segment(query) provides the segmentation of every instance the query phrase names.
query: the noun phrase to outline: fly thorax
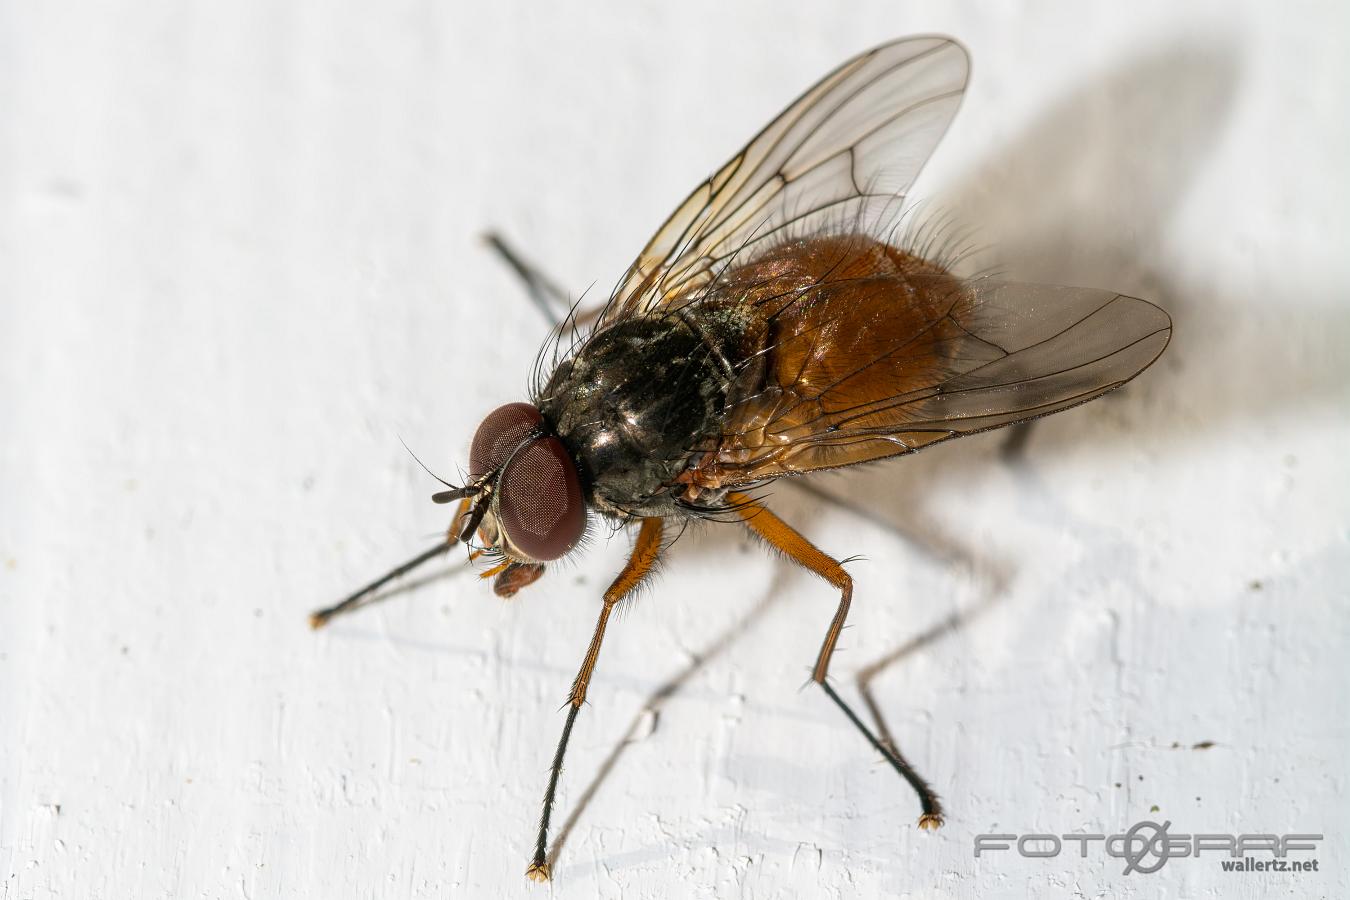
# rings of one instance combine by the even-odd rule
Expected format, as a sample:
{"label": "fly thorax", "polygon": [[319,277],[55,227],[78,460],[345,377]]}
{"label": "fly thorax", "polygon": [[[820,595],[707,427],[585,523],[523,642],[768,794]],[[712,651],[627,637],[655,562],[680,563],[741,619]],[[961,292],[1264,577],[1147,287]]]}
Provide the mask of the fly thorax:
{"label": "fly thorax", "polygon": [[676,314],[620,322],[596,333],[554,373],[537,404],[574,455],[592,502],[604,512],[643,515],[668,515],[675,510],[668,486],[687,464],[690,455],[716,437],[730,386],[730,374],[716,339]]}

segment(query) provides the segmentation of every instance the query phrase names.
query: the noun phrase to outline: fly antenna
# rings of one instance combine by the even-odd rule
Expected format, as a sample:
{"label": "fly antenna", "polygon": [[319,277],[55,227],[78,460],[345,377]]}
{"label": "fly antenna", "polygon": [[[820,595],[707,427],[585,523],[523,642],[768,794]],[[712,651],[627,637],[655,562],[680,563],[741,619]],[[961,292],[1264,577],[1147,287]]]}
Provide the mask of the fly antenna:
{"label": "fly antenna", "polygon": [[[449,482],[444,480],[427,467],[408,446],[400,435],[399,439],[404,448],[417,463],[421,467],[430,475],[439,482],[452,490],[463,490],[463,488],[457,488]],[[456,499],[456,497],[452,497],[445,500],[438,500],[435,502],[447,502],[451,499]],[[466,496],[462,494],[460,496]]]}
{"label": "fly antenna", "polygon": [[480,488],[474,485],[466,485],[462,487],[453,487],[449,490],[438,492],[432,495],[433,502],[443,504],[475,495],[479,492]]}

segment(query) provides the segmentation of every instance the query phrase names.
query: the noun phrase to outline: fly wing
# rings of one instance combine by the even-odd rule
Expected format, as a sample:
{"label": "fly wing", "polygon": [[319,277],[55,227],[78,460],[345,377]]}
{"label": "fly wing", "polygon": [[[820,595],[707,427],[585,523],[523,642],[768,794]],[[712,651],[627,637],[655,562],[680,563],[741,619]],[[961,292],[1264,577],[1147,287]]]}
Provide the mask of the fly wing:
{"label": "fly wing", "polygon": [[747,146],[692,192],[658,231],[630,267],[600,317],[597,328],[678,301],[710,282],[735,259],[748,260],[763,248],[843,224],[851,231],[874,233],[897,208],[954,116],[968,79],[968,57],[961,45],[941,36],[896,40],[848,60],[801,96],[749,142]]}
{"label": "fly wing", "polygon": [[965,283],[944,274],[825,282],[778,312],[761,388],[728,410],[726,426],[715,448],[707,448],[688,480],[708,489],[869,461],[911,452],[934,443],[1043,416],[1083,403],[1124,384],[1152,363],[1170,340],[1171,320],[1163,310],[1146,301],[1103,290],[979,280]]}

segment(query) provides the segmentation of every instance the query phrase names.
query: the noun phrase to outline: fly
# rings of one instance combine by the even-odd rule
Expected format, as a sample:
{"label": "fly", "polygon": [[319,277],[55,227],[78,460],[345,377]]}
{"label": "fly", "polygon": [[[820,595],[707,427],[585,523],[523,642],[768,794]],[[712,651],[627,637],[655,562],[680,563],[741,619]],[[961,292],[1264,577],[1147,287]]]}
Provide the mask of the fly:
{"label": "fly", "polygon": [[768,509],[757,492],[773,480],[896,457],[948,440],[1066,410],[1121,386],[1157,360],[1171,337],[1171,319],[1152,303],[1110,291],[959,278],[948,262],[890,239],[900,204],[954,116],[968,83],[968,55],[960,45],[943,37],[915,37],[884,44],[845,62],[801,96],[692,193],[649,241],[584,334],[574,318],[557,329],[575,338],[536,379],[529,399],[489,412],[472,439],[467,482],[434,494],[436,503],[459,503],[446,540],[338,604],[313,615],[315,628],[359,603],[379,587],[462,542],[492,560],[495,593],[508,597],[542,577],[547,566],[574,551],[595,517],[637,530],[630,559],[604,594],[593,636],[569,695],[567,715],[549,776],[529,878],[548,880],[548,828],[568,740],[586,696],[611,613],[652,571],[680,525],[696,519],[739,525],[832,586],[840,597],[812,670],[812,679],[919,796],[921,829],[940,827],[943,813],[937,795],[900,755],[869,728],[828,681],[832,657],[852,601],[852,581],[845,568]]}

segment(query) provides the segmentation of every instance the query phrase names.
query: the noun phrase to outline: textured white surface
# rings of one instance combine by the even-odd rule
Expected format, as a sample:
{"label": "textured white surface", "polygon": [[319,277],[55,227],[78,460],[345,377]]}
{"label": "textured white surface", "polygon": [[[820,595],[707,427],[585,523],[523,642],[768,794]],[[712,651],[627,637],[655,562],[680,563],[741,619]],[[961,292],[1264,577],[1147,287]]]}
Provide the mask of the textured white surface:
{"label": "textured white surface", "polygon": [[[0,2],[0,898],[888,896],[1349,896],[1350,427],[1346,427],[1350,313],[1347,12],[1343,3],[1063,3],[858,5],[842,17],[814,4],[684,4],[625,12],[538,5]],[[440,579],[314,635],[304,615],[426,544],[444,523],[399,436],[436,468],[453,472],[482,413],[521,394],[543,327],[511,278],[476,240],[498,226],[574,290],[604,291],[678,198],[796,93],[846,56],[894,35],[949,32],[971,48],[975,75],[966,103],[915,192],[974,229],[995,262],[1017,276],[1095,285],[1156,299],[1174,312],[1178,336],[1162,362],[1119,396],[1041,423],[1014,465],[991,434],[822,482],[903,529],[908,538],[782,486],[774,505],[828,551],[859,555],[855,612],[835,667],[849,695],[858,668],[917,643],[875,682],[878,701],[905,750],[946,798],[950,823],[935,835],[915,830],[916,801],[817,691],[799,691],[833,605],[831,592],[723,529],[681,541],[662,579],[612,628],[563,779],[560,822],[634,721],[634,732],[572,832],[550,889],[522,879],[564,696],[625,541],[603,543],[508,604],[466,575]],[[1319,874],[1227,875],[1214,860],[1174,860],[1159,874],[1122,876],[1118,860],[971,855],[978,831],[1118,831],[1143,818],[1171,819],[1174,831],[1325,832]],[[734,639],[647,717],[648,697],[731,631]]]}

